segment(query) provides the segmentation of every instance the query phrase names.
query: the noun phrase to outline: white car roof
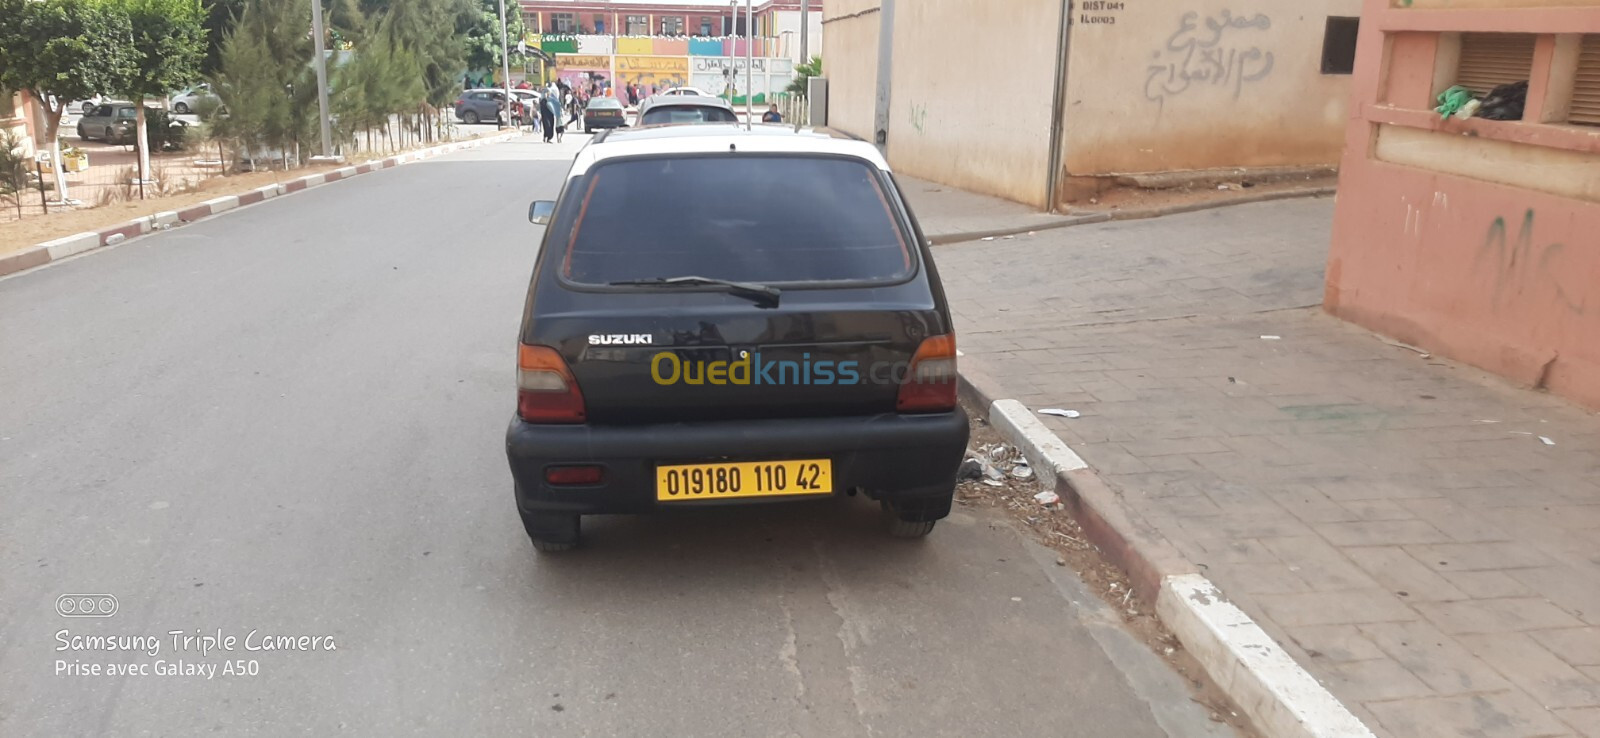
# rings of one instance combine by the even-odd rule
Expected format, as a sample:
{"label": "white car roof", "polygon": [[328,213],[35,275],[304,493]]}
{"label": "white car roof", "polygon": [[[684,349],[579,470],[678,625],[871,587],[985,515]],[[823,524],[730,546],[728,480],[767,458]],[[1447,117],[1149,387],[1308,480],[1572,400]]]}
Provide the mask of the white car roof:
{"label": "white car roof", "polygon": [[891,169],[877,148],[871,144],[824,129],[795,129],[778,126],[756,126],[748,130],[739,124],[701,124],[697,125],[650,127],[614,131],[583,147],[577,155],[568,177],[581,176],[597,163],[612,158],[666,154],[689,154],[729,152],[774,153],[815,154],[846,156],[860,159],[886,172]]}

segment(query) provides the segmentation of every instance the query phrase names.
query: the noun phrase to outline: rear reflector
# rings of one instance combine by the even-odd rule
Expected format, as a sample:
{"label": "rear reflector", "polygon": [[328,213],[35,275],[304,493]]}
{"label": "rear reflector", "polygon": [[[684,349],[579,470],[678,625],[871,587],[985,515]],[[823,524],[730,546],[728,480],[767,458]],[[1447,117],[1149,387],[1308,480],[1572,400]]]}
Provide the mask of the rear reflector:
{"label": "rear reflector", "polygon": [[545,471],[545,481],[552,485],[592,485],[600,483],[603,479],[603,467],[595,465],[576,465],[574,466],[557,466],[547,467]]}
{"label": "rear reflector", "polygon": [[945,412],[954,408],[957,402],[957,381],[955,339],[953,334],[928,337],[923,340],[912,359],[906,379],[899,388],[897,399],[897,411],[905,413]]}
{"label": "rear reflector", "polygon": [[519,356],[517,376],[518,386],[518,415],[529,423],[583,423],[586,417],[585,403],[580,390],[565,361],[554,348],[519,344]]}

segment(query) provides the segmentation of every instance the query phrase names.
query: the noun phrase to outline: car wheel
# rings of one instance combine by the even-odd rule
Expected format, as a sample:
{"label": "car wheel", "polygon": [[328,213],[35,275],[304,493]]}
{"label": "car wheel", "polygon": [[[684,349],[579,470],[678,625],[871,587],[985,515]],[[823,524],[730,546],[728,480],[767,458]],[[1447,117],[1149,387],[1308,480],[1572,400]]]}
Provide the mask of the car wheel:
{"label": "car wheel", "polygon": [[77,135],[80,140],[89,140],[87,133],[82,123],[79,123],[76,128]]}
{"label": "car wheel", "polygon": [[933,530],[937,521],[923,518],[928,517],[925,510],[904,507],[883,499],[880,503],[882,509],[887,530],[891,537],[907,539],[925,537]]}
{"label": "car wheel", "polygon": [[174,104],[173,109],[178,114],[188,114],[190,110],[189,106],[185,103],[180,101]]}
{"label": "car wheel", "polygon": [[571,550],[578,545],[580,533],[580,516],[574,514],[552,513],[531,513],[519,511],[526,531],[535,549],[542,553],[551,553]]}
{"label": "car wheel", "polygon": [[462,114],[463,122],[470,125],[479,123],[479,117],[477,113],[473,111],[467,111]]}
{"label": "car wheel", "polygon": [[112,144],[118,143],[119,141],[111,127],[105,127],[104,134],[103,140],[107,143]]}

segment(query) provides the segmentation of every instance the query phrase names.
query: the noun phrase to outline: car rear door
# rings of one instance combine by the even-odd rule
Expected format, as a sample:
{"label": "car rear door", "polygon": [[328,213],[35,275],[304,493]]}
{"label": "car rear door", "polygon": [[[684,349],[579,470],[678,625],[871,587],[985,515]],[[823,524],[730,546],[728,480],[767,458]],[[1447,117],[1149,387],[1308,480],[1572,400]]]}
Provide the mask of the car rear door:
{"label": "car rear door", "polygon": [[[584,396],[590,423],[866,415],[895,412],[900,385],[922,340],[949,332],[948,320],[910,226],[887,177],[864,161],[831,157],[718,157],[652,158],[602,165],[570,185],[547,237],[523,341],[555,347],[568,364]],[[687,276],[726,278],[777,285],[783,294],[773,306],[712,286],[611,286],[612,282]]]}

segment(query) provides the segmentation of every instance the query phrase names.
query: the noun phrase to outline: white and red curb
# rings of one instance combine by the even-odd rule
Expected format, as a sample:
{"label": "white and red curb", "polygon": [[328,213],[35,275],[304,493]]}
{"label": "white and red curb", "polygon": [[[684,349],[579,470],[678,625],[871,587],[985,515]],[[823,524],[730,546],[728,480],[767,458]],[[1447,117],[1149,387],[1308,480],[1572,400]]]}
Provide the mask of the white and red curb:
{"label": "white and red curb", "polygon": [[1056,493],[1066,502],[1090,541],[1128,574],[1136,593],[1155,604],[1156,614],[1223,692],[1239,707],[1262,734],[1274,738],[1375,738],[1372,732],[1244,612],[1234,605],[1154,528],[1139,518],[1078,454],[1063,442],[1021,402],[1004,398],[999,386],[970,357],[962,357],[960,375],[961,397],[985,414],[989,423],[1024,455],[1041,480],[1053,475]]}
{"label": "white and red curb", "polygon": [[464,141],[444,144],[365,163],[302,177],[249,190],[238,194],[219,197],[174,211],[164,211],[103,228],[54,239],[0,258],[0,277],[40,267],[104,247],[118,244],[130,238],[195,222],[248,205],[375,171],[512,139],[522,134],[514,130]]}

